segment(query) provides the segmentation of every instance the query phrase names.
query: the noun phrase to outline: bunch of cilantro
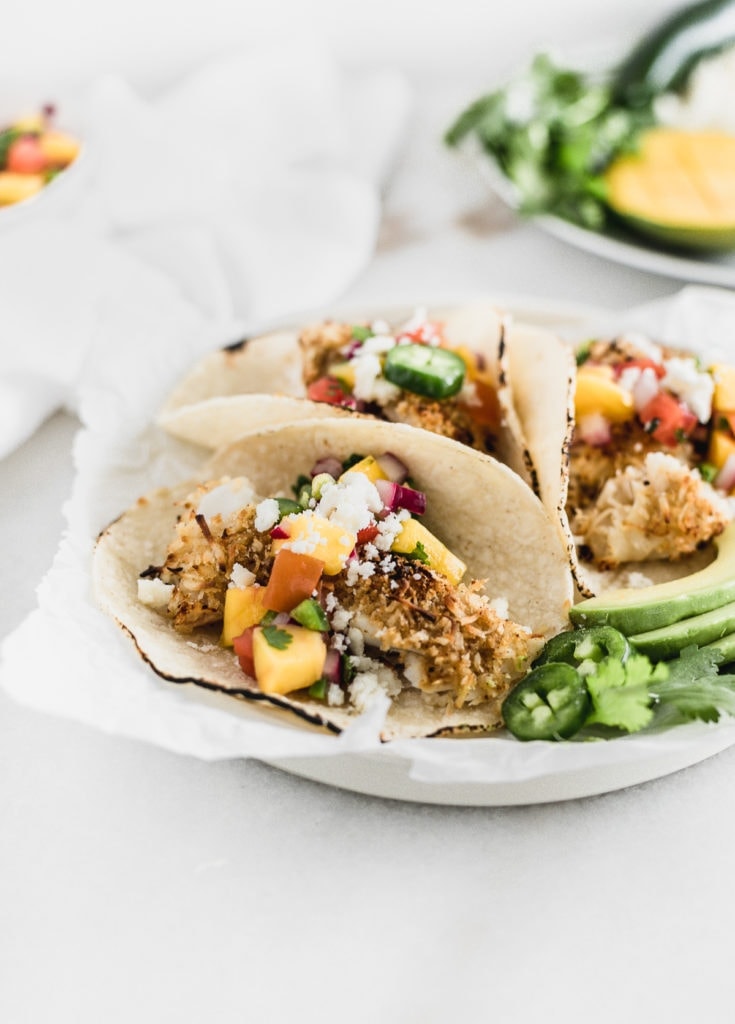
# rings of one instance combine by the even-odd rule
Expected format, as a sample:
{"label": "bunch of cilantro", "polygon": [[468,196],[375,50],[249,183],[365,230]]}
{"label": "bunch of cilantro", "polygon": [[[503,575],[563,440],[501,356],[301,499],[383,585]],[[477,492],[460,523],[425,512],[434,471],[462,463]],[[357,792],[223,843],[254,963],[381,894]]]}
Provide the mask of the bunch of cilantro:
{"label": "bunch of cilantro", "polygon": [[528,71],[504,88],[477,99],[457,119],[444,136],[447,144],[454,147],[473,136],[512,184],[517,194],[519,209],[524,214],[550,213],[593,229],[602,228],[606,219],[604,170],[616,155],[634,149],[640,131],[654,122],[651,103],[632,109],[614,101],[610,83],[584,73],[559,67],[545,53],[536,57]]}
{"label": "bunch of cilantro", "polygon": [[631,653],[625,661],[609,657],[605,658],[584,678],[591,700],[591,710],[582,727],[582,732],[592,735],[600,731],[603,736],[610,730],[634,733],[650,726],[668,727],[696,719],[708,722],[717,722],[722,713],[735,717],[735,675],[719,674],[719,667],[724,657],[717,649],[692,645],[682,650],[677,658],[653,664],[644,654]]}

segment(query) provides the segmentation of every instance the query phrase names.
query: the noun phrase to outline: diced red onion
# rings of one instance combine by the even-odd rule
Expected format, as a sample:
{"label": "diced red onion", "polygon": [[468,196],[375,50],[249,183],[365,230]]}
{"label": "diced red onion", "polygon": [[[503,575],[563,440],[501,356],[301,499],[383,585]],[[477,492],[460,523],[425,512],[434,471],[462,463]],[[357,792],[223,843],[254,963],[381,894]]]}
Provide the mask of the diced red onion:
{"label": "diced red onion", "polygon": [[578,439],[593,446],[603,446],[611,442],[611,427],[609,422],[602,414],[596,413],[592,413],[588,415],[581,417],[576,426],[576,435]]}
{"label": "diced red onion", "polygon": [[402,484],[406,479],[408,475],[408,467],[396,456],[390,452],[386,452],[377,457],[376,461],[389,480],[398,484]]}
{"label": "diced red onion", "polygon": [[281,627],[287,625],[291,621],[288,613],[281,612],[277,614],[273,620],[272,624],[276,626]]}
{"label": "diced red onion", "polygon": [[313,478],[322,473],[327,473],[336,479],[342,474],[342,464],[335,456],[327,456],[320,459],[315,463],[310,472],[311,477]]}
{"label": "diced red onion", "polygon": [[273,539],[286,539],[291,535],[281,526],[277,524],[270,532],[270,537]]}
{"label": "diced red onion", "polygon": [[727,458],[721,469],[714,480],[714,486],[718,489],[728,493],[735,488],[735,454],[731,454]]}
{"label": "diced red onion", "polygon": [[341,657],[339,652],[334,649],[328,649],[322,674],[329,684],[341,684]]}
{"label": "diced red onion", "polygon": [[390,513],[399,509],[405,509],[413,514],[420,515],[426,511],[426,493],[386,480],[379,480],[374,483],[384,506]]}

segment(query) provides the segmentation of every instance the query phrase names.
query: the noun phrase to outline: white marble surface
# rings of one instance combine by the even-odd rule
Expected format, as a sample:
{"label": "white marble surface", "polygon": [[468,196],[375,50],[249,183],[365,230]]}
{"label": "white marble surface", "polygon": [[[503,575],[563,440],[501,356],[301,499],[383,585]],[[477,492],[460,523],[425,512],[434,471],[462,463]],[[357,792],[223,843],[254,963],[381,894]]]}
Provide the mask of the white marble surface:
{"label": "white marble surface", "polygon": [[[730,882],[735,842],[735,749],[681,773],[624,791],[580,801],[525,808],[468,809],[400,803],[327,788],[251,761],[204,763],[28,711],[0,695],[0,1018],[6,1024],[163,1024],[318,1021],[360,1022],[527,1021],[731,1021],[731,960],[735,898]],[[491,206],[474,176],[434,143],[464,88],[449,80],[444,87],[420,92],[416,124],[386,198],[385,223],[377,258],[341,301],[370,304],[481,291],[619,309],[677,290],[679,283],[607,263],[572,249]],[[62,527],[61,504],[71,485],[74,418],[61,413],[0,466],[0,527],[3,573],[0,637],[32,608],[34,588],[50,562]]]}

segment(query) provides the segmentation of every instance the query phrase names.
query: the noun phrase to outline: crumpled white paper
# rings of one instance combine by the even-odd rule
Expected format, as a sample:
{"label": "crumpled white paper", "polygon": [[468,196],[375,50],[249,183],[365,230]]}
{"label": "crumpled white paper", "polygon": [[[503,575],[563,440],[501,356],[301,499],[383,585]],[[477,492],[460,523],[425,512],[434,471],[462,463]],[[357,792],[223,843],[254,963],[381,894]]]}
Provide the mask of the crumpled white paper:
{"label": "crumpled white paper", "polygon": [[[318,732],[281,713],[187,686],[165,683],[141,662],[131,642],[96,609],[90,590],[89,566],[94,540],[98,530],[145,491],[189,476],[198,466],[200,454],[149,426],[158,405],[160,388],[142,380],[152,363],[147,361],[145,374],[124,375],[116,365],[89,367],[82,388],[82,408],[86,424],[74,446],[77,472],[73,494],[65,511],[68,528],[52,568],[38,591],[38,607],[3,644],[0,683],[20,703],[87,723],[111,733],[143,739],[170,750],[209,759],[254,757],[287,765],[293,758],[336,766],[329,778],[339,785],[342,755],[369,755],[371,770],[379,771],[381,764],[437,792],[467,793],[477,786],[498,787],[508,801],[558,798],[567,777],[582,776],[581,792],[595,792],[662,775],[700,760],[735,743],[735,725],[695,723],[657,734],[637,735],[614,741],[583,744],[520,743],[505,734],[485,739],[400,741],[381,745],[378,736],[386,707],[378,705],[338,738]],[[581,338],[636,329],[662,340],[708,352],[711,345],[735,360],[735,295],[715,289],[687,288],[678,295],[584,327]],[[156,366],[167,387],[174,383],[176,374]],[[388,784],[376,779],[374,791],[385,792]]]}
{"label": "crumpled white paper", "polygon": [[[96,81],[71,101],[69,118],[85,146],[79,160],[30,203],[0,211],[0,296],[4,327],[0,344],[0,457],[22,442],[51,411],[63,404],[78,412],[82,372],[94,378],[102,364],[134,368],[144,352],[178,371],[197,354],[240,337],[249,324],[319,306],[336,298],[365,266],[373,252],[380,219],[380,193],[404,132],[410,101],[408,85],[398,73],[387,70],[358,74],[339,67],[333,54],[316,38],[305,37],[211,62],[152,100],[138,95],[126,81],[110,76]],[[148,324],[148,346],[138,344]]]}

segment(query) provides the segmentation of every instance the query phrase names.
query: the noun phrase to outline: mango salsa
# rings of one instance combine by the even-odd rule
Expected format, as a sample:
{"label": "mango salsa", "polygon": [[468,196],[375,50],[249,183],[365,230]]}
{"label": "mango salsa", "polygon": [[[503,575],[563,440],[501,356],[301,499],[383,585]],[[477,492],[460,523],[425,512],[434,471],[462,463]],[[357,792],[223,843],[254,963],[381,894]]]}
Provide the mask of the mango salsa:
{"label": "mango salsa", "polygon": [[611,367],[605,366],[589,366],[585,364],[580,369],[577,375],[575,399],[575,411],[577,420],[592,414],[600,414],[613,423],[622,423],[634,418],[635,410],[632,395],[617,384]]}
{"label": "mango salsa", "polygon": [[324,668],[327,650],[321,633],[299,626],[289,626],[257,628],[253,635],[253,653],[256,678],[260,689],[267,694],[285,694],[308,687],[321,678]]}
{"label": "mango salsa", "polygon": [[715,385],[712,403],[714,409],[720,411],[735,411],[735,367],[724,364],[714,364],[710,369]]}
{"label": "mango salsa", "polygon": [[368,456],[356,463],[343,473],[340,479],[342,479],[349,474],[354,473],[361,473],[367,477],[374,484],[376,480],[383,479],[388,479],[376,459],[372,456]]}
{"label": "mango salsa", "polygon": [[430,568],[443,575],[455,585],[460,581],[466,571],[466,565],[458,558],[421,523],[416,519],[408,519],[403,524],[402,529],[391,546],[392,551],[412,556]]}
{"label": "mango salsa", "polygon": [[714,429],[711,433],[707,460],[719,470],[723,467],[729,456],[735,454],[735,439],[726,431],[718,429]]}
{"label": "mango salsa", "polygon": [[258,624],[266,613],[266,609],[263,603],[263,595],[266,589],[256,584],[243,588],[229,587],[225,595],[224,615],[221,642],[224,646],[232,646],[234,638],[241,635],[248,628]]}
{"label": "mango salsa", "polygon": [[356,543],[356,535],[343,527],[324,518],[310,513],[287,518],[281,522],[281,526],[289,535],[288,539],[282,538],[273,541],[273,552],[277,553],[282,547],[296,541],[314,542],[314,549],[307,553],[324,563],[324,574],[329,575],[336,575],[343,569]]}

